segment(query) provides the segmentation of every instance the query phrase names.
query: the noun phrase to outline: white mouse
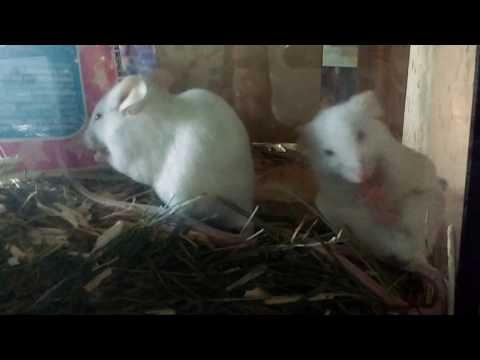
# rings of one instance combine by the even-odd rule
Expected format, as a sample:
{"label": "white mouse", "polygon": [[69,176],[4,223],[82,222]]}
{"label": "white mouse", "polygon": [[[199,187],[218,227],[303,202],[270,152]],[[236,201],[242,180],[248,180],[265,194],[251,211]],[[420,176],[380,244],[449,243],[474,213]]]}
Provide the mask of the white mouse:
{"label": "white mouse", "polygon": [[322,111],[308,124],[301,129],[303,142],[307,150],[318,184],[319,191],[314,202],[337,232],[345,227],[351,231],[358,242],[381,260],[400,266],[409,271],[421,273],[434,283],[440,292],[444,292],[442,275],[428,261],[444,222],[445,201],[442,186],[444,182],[437,178],[435,166],[427,157],[404,146],[394,138],[381,120],[384,115],[382,108],[373,92],[367,91],[351,98],[345,102]]}
{"label": "white mouse", "polygon": [[97,152],[97,160],[99,153],[117,171],[140,183],[152,186],[161,200],[168,205],[180,204],[202,195],[213,196],[201,200],[188,209],[188,215],[200,219],[216,216],[210,223],[221,228],[235,232],[243,228],[247,218],[216,199],[221,198],[249,213],[253,210],[254,186],[254,170],[249,137],[243,124],[234,111],[222,98],[206,90],[197,89],[189,90],[178,95],[172,95],[156,81],[140,76],[128,76],[122,80],[107,93],[96,106],[84,135],[84,140],[88,148]]}

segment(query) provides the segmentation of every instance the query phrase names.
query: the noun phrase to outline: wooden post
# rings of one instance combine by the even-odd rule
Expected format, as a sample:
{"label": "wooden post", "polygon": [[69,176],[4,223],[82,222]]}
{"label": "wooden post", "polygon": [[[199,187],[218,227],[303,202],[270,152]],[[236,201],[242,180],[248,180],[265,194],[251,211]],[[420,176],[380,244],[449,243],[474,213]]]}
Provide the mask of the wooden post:
{"label": "wooden post", "polygon": [[439,174],[448,180],[450,187],[460,193],[464,191],[471,119],[473,88],[476,46],[470,45],[412,45],[407,95],[404,130],[404,143],[409,146],[430,156],[438,167]]}
{"label": "wooden post", "polygon": [[471,126],[475,68],[476,46],[472,45],[411,45],[403,140],[404,144],[427,155],[434,161],[439,175],[447,180],[449,184],[449,189],[447,201],[447,220],[454,224],[458,235],[461,228],[469,146],[469,137]]}
{"label": "wooden post", "polygon": [[358,77],[359,75],[359,87],[358,91],[371,90],[375,90],[388,116],[386,119],[388,126],[397,140],[402,138],[405,107],[405,103],[409,60],[410,46],[406,45],[373,45],[371,46],[361,46],[360,51]]}

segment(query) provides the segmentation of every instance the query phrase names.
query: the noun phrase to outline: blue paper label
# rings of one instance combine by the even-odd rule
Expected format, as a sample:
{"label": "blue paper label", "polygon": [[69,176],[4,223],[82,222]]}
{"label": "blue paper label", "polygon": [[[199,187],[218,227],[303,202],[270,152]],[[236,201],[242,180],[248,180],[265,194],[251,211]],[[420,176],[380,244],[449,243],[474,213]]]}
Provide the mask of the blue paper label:
{"label": "blue paper label", "polygon": [[53,139],[70,137],[79,131],[85,123],[86,115],[77,50],[76,45],[34,45],[30,46],[16,45],[0,45],[0,140]]}

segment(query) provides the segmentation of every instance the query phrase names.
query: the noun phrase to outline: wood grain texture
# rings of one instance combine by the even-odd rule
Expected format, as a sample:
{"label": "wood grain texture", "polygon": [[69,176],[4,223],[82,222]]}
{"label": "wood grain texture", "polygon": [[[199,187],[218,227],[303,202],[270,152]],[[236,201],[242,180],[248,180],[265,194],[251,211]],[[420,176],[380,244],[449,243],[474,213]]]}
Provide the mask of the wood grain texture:
{"label": "wood grain texture", "polygon": [[461,230],[463,211],[463,204],[466,178],[473,99],[476,45],[413,45],[411,50],[405,114],[404,135],[403,140],[404,144],[427,155],[434,161],[439,175],[447,180],[449,184],[449,190],[447,196],[447,221],[454,225],[458,235]]}

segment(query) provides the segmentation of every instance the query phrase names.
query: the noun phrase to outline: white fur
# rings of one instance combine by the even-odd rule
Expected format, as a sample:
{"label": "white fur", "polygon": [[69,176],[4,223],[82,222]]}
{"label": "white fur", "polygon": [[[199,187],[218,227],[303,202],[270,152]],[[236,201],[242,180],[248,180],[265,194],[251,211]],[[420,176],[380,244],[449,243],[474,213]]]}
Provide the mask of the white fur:
{"label": "white fur", "polygon": [[[354,233],[356,239],[373,253],[382,259],[395,260],[407,267],[411,264],[426,263],[426,259],[432,250],[443,219],[444,199],[433,163],[426,157],[405,147],[394,138],[380,119],[384,114],[373,92],[369,91],[353,97],[348,101],[321,112],[314,120],[303,129],[303,137],[309,151],[311,160],[320,188],[316,201],[317,206],[337,230],[347,227]],[[382,167],[385,177],[385,188],[388,200],[400,211],[400,223],[391,227],[377,223],[372,210],[358,199],[360,183],[378,167]],[[362,143],[357,142],[356,135],[360,129],[366,136]],[[326,156],[325,149],[335,151],[335,156]]]}
{"label": "white fur", "polygon": [[[305,134],[314,154],[314,163],[321,167],[323,172],[339,176],[355,183],[361,183],[363,177],[370,175],[374,164],[382,150],[389,146],[391,139],[386,128],[378,119],[383,113],[372,92],[353,97],[348,102],[327,109],[318,114],[312,122],[305,127]],[[368,136],[364,144],[357,144],[355,137],[360,129]],[[334,151],[336,156],[328,156],[324,153],[329,150]],[[376,141],[367,141],[372,137]]]}
{"label": "white fur", "polygon": [[[249,213],[253,208],[254,174],[249,137],[242,123],[230,106],[221,98],[206,90],[194,89],[175,96],[170,94],[165,90],[138,76],[129,76],[119,83],[99,102],[92,116],[91,122],[85,134],[85,143],[92,149],[106,148],[109,154],[108,161],[113,168],[139,182],[153,187],[159,197],[165,202],[171,204],[178,204],[203,194],[219,196],[233,203]],[[246,219],[216,202],[203,200],[189,211],[193,216],[200,217],[210,216],[214,211],[220,217],[219,223],[227,228],[241,229]],[[98,113],[102,113],[103,117],[95,122],[95,118]]]}

